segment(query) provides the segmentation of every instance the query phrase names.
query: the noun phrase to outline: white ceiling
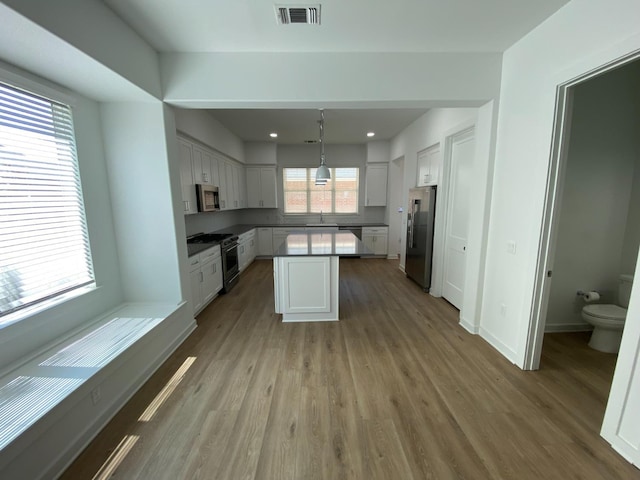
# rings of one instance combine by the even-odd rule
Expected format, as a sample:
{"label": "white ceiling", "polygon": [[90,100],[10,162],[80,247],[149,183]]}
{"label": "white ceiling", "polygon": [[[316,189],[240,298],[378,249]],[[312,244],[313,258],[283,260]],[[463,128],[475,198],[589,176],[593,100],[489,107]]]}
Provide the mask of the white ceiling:
{"label": "white ceiling", "polygon": [[[243,141],[276,141],[282,144],[290,144],[303,143],[307,140],[318,140],[320,111],[311,109],[283,109],[279,110],[265,109],[233,109],[229,110],[211,110],[212,115]],[[427,109],[414,109],[325,109],[325,143],[363,143],[370,140],[389,140],[427,111]],[[278,132],[278,138],[274,140],[269,137],[270,132]],[[369,139],[366,135],[370,131],[375,132],[375,136]]]}
{"label": "white ceiling", "polygon": [[[159,52],[502,52],[569,1],[566,0],[321,0],[321,25],[278,25],[274,5],[312,5],[312,2],[251,0],[103,0],[113,10]],[[212,115],[243,141],[268,141],[270,131],[278,131],[278,143],[298,143],[318,137],[318,110],[211,110]],[[427,110],[419,109],[326,110],[326,143],[361,143],[367,141],[366,131],[375,131],[377,141],[392,138]]]}
{"label": "white ceiling", "polygon": [[107,4],[157,50],[163,52],[461,52],[502,52],[565,4],[567,0],[321,0],[321,25],[277,25],[274,4],[295,5],[310,5],[314,2],[284,0],[104,0]]}

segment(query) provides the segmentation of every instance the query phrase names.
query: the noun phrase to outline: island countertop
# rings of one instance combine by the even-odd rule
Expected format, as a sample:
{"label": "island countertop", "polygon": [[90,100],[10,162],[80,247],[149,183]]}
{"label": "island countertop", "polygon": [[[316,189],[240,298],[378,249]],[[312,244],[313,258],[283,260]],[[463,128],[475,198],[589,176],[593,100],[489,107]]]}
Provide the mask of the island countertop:
{"label": "island countertop", "polygon": [[373,253],[352,233],[348,231],[338,231],[324,230],[319,232],[307,231],[303,231],[290,233],[286,238],[284,242],[274,253],[274,257],[301,256],[335,256],[346,257],[351,256],[355,257],[372,255]]}

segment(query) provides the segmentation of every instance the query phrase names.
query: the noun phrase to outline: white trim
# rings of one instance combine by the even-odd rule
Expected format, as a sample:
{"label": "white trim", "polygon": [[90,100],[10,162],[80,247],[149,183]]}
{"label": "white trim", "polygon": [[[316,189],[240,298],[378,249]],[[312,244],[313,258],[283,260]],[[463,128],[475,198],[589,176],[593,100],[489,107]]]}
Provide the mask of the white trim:
{"label": "white trim", "polygon": [[545,324],[545,333],[550,333],[573,332],[585,332],[592,331],[593,327],[588,324],[584,323],[566,323],[562,324]]}
{"label": "white trim", "polygon": [[504,356],[510,361],[515,364],[517,364],[516,360],[517,356],[516,352],[503,343],[492,334],[488,331],[480,326],[479,331],[480,336],[499,352]]}
{"label": "white trim", "polygon": [[65,104],[73,108],[77,102],[77,95],[66,89],[45,79],[39,77],[24,71],[12,65],[0,61],[0,81],[6,83],[56,102]]}
{"label": "white trim", "polygon": [[463,318],[461,314],[459,324],[466,330],[470,333],[475,335],[479,334],[480,330],[480,327],[471,322],[464,318]]}

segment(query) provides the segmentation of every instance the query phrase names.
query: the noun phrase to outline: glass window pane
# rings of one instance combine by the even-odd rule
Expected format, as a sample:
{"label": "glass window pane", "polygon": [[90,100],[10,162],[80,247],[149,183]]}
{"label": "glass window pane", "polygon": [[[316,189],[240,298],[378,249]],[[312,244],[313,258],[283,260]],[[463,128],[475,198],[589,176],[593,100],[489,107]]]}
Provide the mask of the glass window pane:
{"label": "glass window pane", "polygon": [[356,191],[341,191],[335,193],[335,213],[357,213],[357,198],[358,196]]}
{"label": "glass window pane", "polygon": [[284,192],[285,206],[285,213],[307,213],[307,196],[306,192]]}
{"label": "glass window pane", "polygon": [[310,207],[310,213],[320,213],[321,211],[324,213],[328,213],[332,212],[332,199],[333,193],[329,190],[318,192],[311,192],[310,197],[311,204]]}

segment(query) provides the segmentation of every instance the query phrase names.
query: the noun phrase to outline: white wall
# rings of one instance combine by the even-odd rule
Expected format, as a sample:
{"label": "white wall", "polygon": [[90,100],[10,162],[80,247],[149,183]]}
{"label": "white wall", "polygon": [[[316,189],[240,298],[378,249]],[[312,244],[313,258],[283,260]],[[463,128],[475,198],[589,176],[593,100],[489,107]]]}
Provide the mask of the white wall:
{"label": "white wall", "polygon": [[638,152],[635,164],[628,214],[622,252],[620,269],[621,273],[633,273],[637,262],[640,245],[640,152]]}
{"label": "white wall", "polygon": [[256,164],[273,165],[277,164],[277,142],[244,142],[244,146],[245,160],[247,164]]}
{"label": "white wall", "polygon": [[161,55],[161,74],[166,101],[175,106],[199,108],[280,108],[287,105],[297,108],[353,108],[365,105],[371,108],[408,107],[478,106],[498,95],[502,54],[496,53],[262,53],[167,53]]}
{"label": "white wall", "polygon": [[0,15],[3,27],[0,31],[0,58],[10,62],[17,66],[61,84],[90,98],[105,101],[143,101],[161,97],[158,55],[147,43],[102,2],[81,0],[69,0],[52,2],[36,1],[6,0],[0,4]]}
{"label": "white wall", "polygon": [[640,138],[638,134],[638,110],[630,97],[640,83],[640,68],[626,67],[588,81],[574,88],[572,121],[560,215],[553,273],[547,314],[546,331],[589,330],[591,326],[580,317],[584,301],[575,294],[577,290],[597,290],[602,294],[602,303],[616,303],[618,282],[620,272],[620,260],[627,224],[634,167],[640,148]]}
{"label": "white wall", "polygon": [[164,110],[162,103],[122,103],[102,104],[101,110],[108,170],[121,270],[123,290],[127,301],[148,302],[178,303],[184,298],[191,298],[182,294],[179,256],[184,248],[183,244],[178,245],[176,234],[176,222],[174,207],[182,198],[173,191],[170,173],[170,161],[167,149]]}
{"label": "white wall", "polygon": [[[640,48],[640,4],[635,0],[573,0],[504,53],[496,149],[495,167],[482,313],[481,334],[502,353],[521,367],[524,363],[536,269],[554,115],[556,87],[562,83]],[[507,254],[508,241],[516,241],[516,255]]]}
{"label": "white wall", "polygon": [[366,159],[367,163],[386,163],[390,161],[390,142],[385,140],[380,140],[376,141],[370,141],[366,143],[367,155]]}
{"label": "white wall", "polygon": [[404,156],[390,162],[388,172],[389,192],[387,202],[387,207],[385,217],[385,223],[389,224],[388,235],[388,253],[389,257],[400,256],[403,239],[406,235],[403,226],[403,222],[406,215],[405,198],[406,196],[403,188],[404,182]]}
{"label": "white wall", "polygon": [[230,157],[243,163],[245,162],[244,146],[242,141],[225,127],[207,111],[203,110],[192,110],[175,108],[174,111],[177,130],[184,133],[210,147]]}

